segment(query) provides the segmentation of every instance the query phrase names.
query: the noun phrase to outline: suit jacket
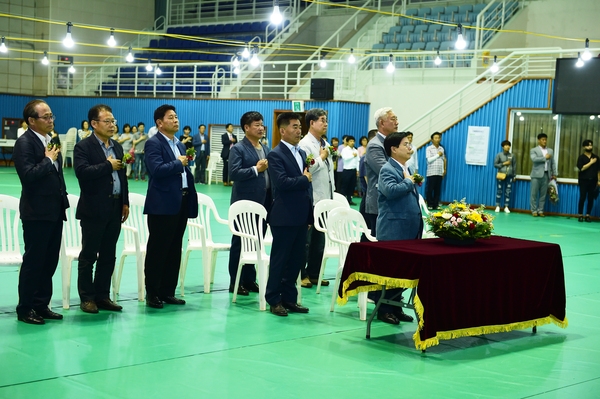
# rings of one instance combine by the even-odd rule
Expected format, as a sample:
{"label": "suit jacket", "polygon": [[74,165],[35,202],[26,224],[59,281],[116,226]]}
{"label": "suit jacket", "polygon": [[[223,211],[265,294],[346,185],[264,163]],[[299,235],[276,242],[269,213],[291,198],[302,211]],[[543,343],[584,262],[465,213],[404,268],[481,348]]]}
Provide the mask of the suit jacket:
{"label": "suit jacket", "polygon": [[544,174],[545,170],[545,166],[546,160],[548,163],[548,173],[552,176],[557,176],[557,168],[556,163],[553,157],[553,150],[547,147],[548,154],[552,155],[547,161],[544,156],[540,147],[536,146],[530,150],[530,157],[532,161],[532,169],[530,174],[531,178],[542,178]]}
{"label": "suit jacket", "polygon": [[222,144],[223,146],[221,152],[221,157],[224,161],[229,159],[230,150],[230,146],[234,143],[233,141],[229,139],[229,137],[228,133],[224,133],[222,136]]}
{"label": "suit jacket", "polygon": [[367,146],[365,158],[365,165],[367,180],[367,192],[366,197],[365,212],[369,214],[378,214],[378,194],[377,187],[379,175],[381,169],[388,159],[383,144],[384,140],[379,133],[371,140],[370,140]]}
{"label": "suit jacket", "polygon": [[414,183],[409,179],[404,177],[404,173],[400,165],[394,160],[390,158],[388,162],[381,168],[378,183],[378,207],[379,212],[377,220],[377,229],[376,236],[379,241],[402,240],[421,238],[423,223],[418,196]]}
{"label": "suit jacket", "polygon": [[[114,201],[109,197],[113,192],[113,171],[111,163],[107,160],[104,152],[96,136],[92,134],[75,145],[74,150],[74,165],[75,173],[79,183],[81,193],[76,213],[76,219],[103,219],[110,212]],[[121,188],[121,200],[123,205],[129,205],[128,192],[128,184],[125,167],[117,172]],[[123,147],[114,140],[110,139],[113,145],[116,159],[123,159]]]}
{"label": "suit jacket", "polygon": [[[270,226],[299,226],[313,223],[312,202],[312,186],[308,179],[299,168],[293,154],[282,141],[268,154],[269,170],[269,174],[271,181],[273,196],[273,203],[268,217]],[[301,148],[299,151],[304,162],[306,159],[306,154]]]}
{"label": "suit jacket", "polygon": [[31,221],[51,221],[66,220],[66,210],[69,206],[62,167],[63,159],[60,152],[57,159],[58,171],[51,160],[45,156],[45,147],[33,131],[29,129],[16,141],[13,152],[13,159],[22,187],[19,207],[21,219]]}
{"label": "suit jacket", "polygon": [[[271,204],[265,204],[267,190],[266,185],[265,172],[260,172],[257,177],[254,167],[259,160],[258,153],[250,141],[245,137],[241,142],[231,148],[229,156],[229,178],[235,182],[232,189],[231,200],[230,204],[240,200],[250,200],[264,205],[268,211]],[[269,149],[265,146],[261,144],[266,157],[269,153]]]}
{"label": "suit jacket", "polygon": [[[197,153],[199,153],[201,150],[202,145],[200,133],[193,136],[193,138],[192,143]],[[205,145],[204,143],[205,149],[205,154],[209,155],[210,153],[210,141],[207,132],[204,133],[204,138],[206,141]]]}
{"label": "suit jacket", "polygon": [[[147,193],[144,209],[144,214],[161,215],[174,215],[179,212],[182,201],[182,175],[184,168],[187,173],[187,183],[190,197],[189,201],[188,218],[195,218],[198,214],[198,204],[193,175],[189,167],[183,165],[174,155],[168,142],[162,134],[158,133],[147,140],[145,148],[145,162],[149,177]],[[177,143],[180,154],[185,155],[185,146],[181,143]]]}

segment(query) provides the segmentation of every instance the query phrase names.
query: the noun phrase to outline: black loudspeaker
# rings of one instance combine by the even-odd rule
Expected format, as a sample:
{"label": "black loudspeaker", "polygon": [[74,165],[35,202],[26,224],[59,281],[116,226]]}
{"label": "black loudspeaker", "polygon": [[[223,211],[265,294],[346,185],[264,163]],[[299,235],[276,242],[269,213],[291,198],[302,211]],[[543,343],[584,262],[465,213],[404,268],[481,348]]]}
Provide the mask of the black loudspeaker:
{"label": "black loudspeaker", "polygon": [[311,79],[310,98],[316,100],[334,100],[334,79]]}

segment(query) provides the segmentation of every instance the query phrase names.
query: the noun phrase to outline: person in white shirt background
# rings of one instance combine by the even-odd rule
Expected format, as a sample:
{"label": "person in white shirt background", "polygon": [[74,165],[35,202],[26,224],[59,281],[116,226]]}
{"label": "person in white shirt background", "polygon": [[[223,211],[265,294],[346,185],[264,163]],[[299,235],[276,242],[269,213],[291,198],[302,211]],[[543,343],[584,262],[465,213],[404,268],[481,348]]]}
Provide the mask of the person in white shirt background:
{"label": "person in white shirt background", "polygon": [[341,192],[347,199],[350,205],[356,205],[352,199],[357,180],[358,173],[359,159],[357,148],[354,148],[355,140],[354,136],[346,136],[346,143],[340,155],[343,160],[343,170],[341,178]]}

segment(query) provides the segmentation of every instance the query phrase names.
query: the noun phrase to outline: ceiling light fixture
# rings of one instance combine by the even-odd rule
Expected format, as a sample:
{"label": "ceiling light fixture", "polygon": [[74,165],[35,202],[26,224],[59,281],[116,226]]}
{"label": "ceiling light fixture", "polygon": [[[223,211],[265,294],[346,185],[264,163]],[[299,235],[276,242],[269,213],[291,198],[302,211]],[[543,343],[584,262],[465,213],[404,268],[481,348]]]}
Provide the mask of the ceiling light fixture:
{"label": "ceiling light fixture", "polygon": [[63,45],[68,48],[69,48],[73,47],[74,43],[73,39],[72,38],[72,32],[71,34],[73,24],[71,22],[67,22],[67,31],[66,36],[63,41]]}
{"label": "ceiling light fixture", "polygon": [[351,48],[350,53],[350,57],[349,55],[348,61],[350,64],[354,64],[356,61],[356,59],[353,53],[353,48]]}
{"label": "ceiling light fixture", "polygon": [[462,24],[459,23],[457,26],[457,32],[458,34],[457,39],[455,43],[455,49],[460,50],[461,50],[465,49],[467,44],[463,37],[462,33],[463,29]]}
{"label": "ceiling light fixture", "polygon": [[41,61],[43,65],[49,65],[49,61],[47,57],[47,53],[48,52],[44,51],[44,55],[42,61]]}
{"label": "ceiling light fixture", "polygon": [[134,58],[132,52],[132,47],[130,46],[128,50],[128,53],[125,59],[126,59],[126,61],[130,63],[134,61]]}
{"label": "ceiling light fixture", "polygon": [[586,38],[585,43],[585,49],[582,55],[582,60],[587,61],[591,59],[592,57],[592,55],[590,51],[589,50],[589,40],[590,39]]}
{"label": "ceiling light fixture", "polygon": [[110,36],[107,42],[107,44],[111,47],[117,46],[116,45],[116,41],[114,35],[114,28],[111,28],[110,31]]}

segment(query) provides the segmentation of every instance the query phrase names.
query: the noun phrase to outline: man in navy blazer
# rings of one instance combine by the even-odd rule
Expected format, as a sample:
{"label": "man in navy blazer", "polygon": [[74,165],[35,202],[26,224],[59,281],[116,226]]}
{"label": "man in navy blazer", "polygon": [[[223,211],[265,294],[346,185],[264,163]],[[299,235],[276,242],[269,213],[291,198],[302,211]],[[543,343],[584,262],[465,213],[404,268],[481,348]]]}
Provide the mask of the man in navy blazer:
{"label": "man in navy blazer", "polygon": [[[110,299],[110,286],[116,258],[116,246],[121,230],[121,223],[127,219],[129,214],[128,181],[122,160],[123,156],[123,147],[116,141],[111,139],[116,128],[116,121],[109,106],[100,104],[93,107],[88,111],[88,120],[93,129],[93,133],[78,143],[74,148],[74,168],[81,192],[77,207],[76,218],[81,220],[82,236],[82,249],[78,258],[78,289],[81,301],[80,309],[88,313],[98,313],[98,309],[113,311],[119,311],[123,308]],[[94,264],[96,264],[96,269],[94,274]]]}
{"label": "man in navy blazer", "polygon": [[[263,116],[257,111],[246,112],[241,118],[240,125],[244,129],[245,137],[241,142],[231,148],[229,158],[229,176],[234,182],[230,204],[240,200],[250,200],[263,205],[269,212],[272,200],[267,157],[270,150],[259,142],[264,134]],[[238,295],[249,295],[249,291],[258,292],[258,286],[256,282],[256,270],[253,264],[245,264],[242,269],[238,291]],[[241,240],[239,236],[233,235],[229,259],[229,266],[230,282],[229,291],[233,292],[237,273],[241,247]]]}
{"label": "man in navy blazer", "polygon": [[273,237],[273,241],[270,262],[270,268],[265,297],[270,306],[270,312],[278,316],[287,316],[289,312],[308,313],[309,309],[297,304],[297,288],[295,284],[306,257],[305,245],[308,226],[313,223],[312,208],[312,176],[308,171],[306,153],[298,146],[301,136],[301,127],[298,114],[286,112],[278,115],[277,124],[282,140],[268,155],[269,173],[273,189],[273,204],[268,217]]}
{"label": "man in navy blazer", "polygon": [[[376,228],[378,241],[401,240],[420,239],[422,235],[423,222],[416,189],[412,173],[406,164],[412,153],[410,143],[405,132],[400,133],[395,132],[386,136],[384,143],[385,153],[389,158],[387,163],[381,168],[378,181],[378,214]],[[410,322],[414,319],[403,312],[402,308],[381,304],[378,310],[378,319],[389,324],[397,324],[401,321]],[[401,295],[404,289],[386,290],[386,299],[392,299]],[[381,291],[371,291],[369,297],[377,302],[381,295]]]}
{"label": "man in navy blazer", "polygon": [[49,146],[55,118],[48,104],[41,100],[32,100],[24,107],[23,116],[29,127],[22,136],[18,138],[14,146],[13,159],[22,187],[19,208],[22,222],[25,250],[19,276],[17,316],[18,320],[30,324],[45,325],[45,319],[63,319],[62,315],[51,311],[48,306],[52,295],[52,278],[58,263],[62,234],[63,223],[66,219],[66,210],[69,206],[62,168],[62,158],[59,146]]}
{"label": "man in navy blazer", "polygon": [[174,297],[179,273],[181,256],[182,240],[186,227],[188,218],[195,218],[198,214],[198,202],[192,174],[185,153],[185,146],[174,136],[179,128],[179,122],[174,106],[165,104],[155,109],[154,118],[158,133],[147,141],[145,148],[145,160],[149,179],[144,211],[148,216],[149,235],[145,263],[145,279],[147,295],[146,305],[153,308],[163,308],[163,302],[169,304],[184,305],[185,301]]}
{"label": "man in navy blazer", "polygon": [[195,181],[194,179],[195,183],[206,184],[206,172],[207,162],[210,157],[210,145],[208,136],[205,131],[206,131],[206,126],[202,123],[198,128],[198,134],[193,136],[193,141],[192,141],[196,154]]}
{"label": "man in navy blazer", "polygon": [[388,161],[381,169],[378,181],[378,209],[377,228],[376,237],[380,241],[420,239],[422,235],[423,221],[413,176],[407,164],[412,152],[407,133],[393,133],[384,139],[384,146],[386,153],[390,157]]}

